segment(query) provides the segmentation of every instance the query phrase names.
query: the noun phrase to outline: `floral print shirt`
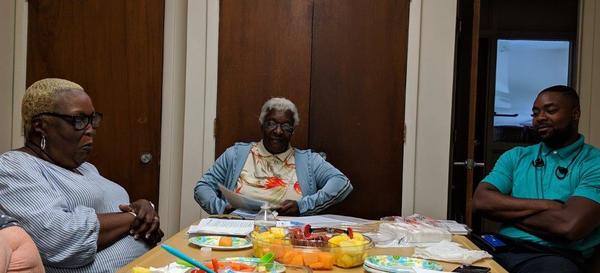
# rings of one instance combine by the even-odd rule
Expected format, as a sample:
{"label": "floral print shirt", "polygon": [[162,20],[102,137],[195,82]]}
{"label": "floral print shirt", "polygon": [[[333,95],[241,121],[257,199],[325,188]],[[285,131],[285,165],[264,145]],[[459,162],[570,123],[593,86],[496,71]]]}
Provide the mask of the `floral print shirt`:
{"label": "floral print shirt", "polygon": [[277,205],[286,200],[299,200],[302,196],[302,191],[297,179],[294,152],[294,148],[290,146],[285,152],[275,155],[267,151],[262,141],[257,143],[253,143],[238,180],[235,191],[239,193],[254,199],[264,200],[274,205]]}

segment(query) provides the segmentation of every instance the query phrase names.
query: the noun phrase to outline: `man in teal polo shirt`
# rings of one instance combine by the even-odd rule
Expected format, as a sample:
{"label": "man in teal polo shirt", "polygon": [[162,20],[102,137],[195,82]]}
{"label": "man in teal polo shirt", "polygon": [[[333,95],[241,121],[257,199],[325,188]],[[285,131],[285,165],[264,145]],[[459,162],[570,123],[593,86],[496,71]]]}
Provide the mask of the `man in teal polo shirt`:
{"label": "man in teal polo shirt", "polygon": [[577,132],[580,113],[579,97],[573,88],[558,85],[547,88],[539,93],[532,108],[533,126],[543,141],[540,144],[524,147],[517,147],[506,152],[499,158],[490,174],[479,184],[474,195],[474,209],[485,216],[503,223],[500,233],[510,246],[508,251],[494,254],[495,259],[511,272],[599,272],[598,259],[592,258],[600,240],[600,150],[590,145],[584,143],[584,137]]}

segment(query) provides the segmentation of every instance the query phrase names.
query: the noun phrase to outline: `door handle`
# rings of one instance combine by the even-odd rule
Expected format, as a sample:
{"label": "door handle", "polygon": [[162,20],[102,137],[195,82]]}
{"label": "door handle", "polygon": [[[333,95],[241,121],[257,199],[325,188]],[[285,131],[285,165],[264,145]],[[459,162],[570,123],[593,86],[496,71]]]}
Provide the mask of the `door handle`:
{"label": "door handle", "polygon": [[453,165],[458,166],[465,166],[465,168],[469,170],[474,169],[474,167],[484,167],[485,165],[485,163],[476,162],[472,159],[468,159],[463,162],[453,162]]}
{"label": "door handle", "polygon": [[147,164],[151,162],[153,158],[153,157],[151,153],[145,153],[140,156],[140,162],[143,164]]}

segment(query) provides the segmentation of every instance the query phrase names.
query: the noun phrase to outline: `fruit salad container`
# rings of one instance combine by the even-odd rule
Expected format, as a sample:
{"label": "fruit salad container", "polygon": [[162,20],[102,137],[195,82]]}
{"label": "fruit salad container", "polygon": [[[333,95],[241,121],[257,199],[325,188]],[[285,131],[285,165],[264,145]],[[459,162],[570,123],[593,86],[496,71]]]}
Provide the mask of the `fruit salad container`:
{"label": "fruit salad container", "polygon": [[297,265],[304,265],[315,270],[327,270],[332,269],[334,265],[343,268],[349,268],[362,265],[367,255],[367,250],[373,247],[373,242],[368,236],[364,236],[357,232],[352,232],[352,228],[344,229],[335,229],[331,228],[313,229],[308,226],[301,228],[282,228],[276,227],[264,232],[253,232],[248,236],[252,243],[255,257],[260,257],[269,252],[273,252],[276,261],[284,264]]}

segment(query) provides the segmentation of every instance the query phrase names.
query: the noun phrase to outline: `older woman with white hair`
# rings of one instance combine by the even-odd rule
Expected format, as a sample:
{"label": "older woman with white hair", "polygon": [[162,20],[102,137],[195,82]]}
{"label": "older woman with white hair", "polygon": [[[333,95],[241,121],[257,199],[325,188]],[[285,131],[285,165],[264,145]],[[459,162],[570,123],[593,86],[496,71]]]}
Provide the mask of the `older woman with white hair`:
{"label": "older woman with white hair", "polygon": [[0,155],[0,204],[5,212],[19,221],[24,229],[31,235],[39,250],[47,272],[113,272],[141,255],[160,240],[163,234],[159,227],[159,219],[152,203],[143,199],[129,203],[128,193],[119,185],[101,176],[96,168],[85,160],[92,150],[96,131],[102,119],[102,114],[96,112],[91,100],[82,87],[75,83],[61,79],[44,79],[34,83],[26,90],[22,104],[22,116],[24,125],[25,147]]}
{"label": "older woman with white hair", "polygon": [[204,210],[211,214],[230,213],[234,208],[224,200],[219,188],[220,185],[245,196],[267,202],[278,209],[279,215],[308,215],[315,214],[345,199],[353,189],[347,177],[318,154],[308,150],[302,150],[294,148],[290,145],[291,138],[300,120],[296,106],[290,100],[283,98],[272,98],[263,104],[259,118],[263,136],[259,142],[247,143],[237,143],[228,149],[219,157],[211,168],[201,177],[194,190],[194,196],[196,200]]}

